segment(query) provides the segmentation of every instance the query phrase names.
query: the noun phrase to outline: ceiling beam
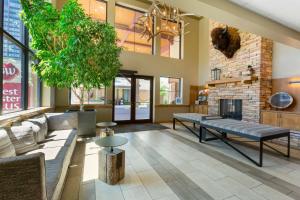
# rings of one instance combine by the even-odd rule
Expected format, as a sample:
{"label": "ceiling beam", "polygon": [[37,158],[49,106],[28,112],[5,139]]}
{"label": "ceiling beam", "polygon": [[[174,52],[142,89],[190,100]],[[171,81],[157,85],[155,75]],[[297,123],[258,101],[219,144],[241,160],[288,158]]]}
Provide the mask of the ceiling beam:
{"label": "ceiling beam", "polygon": [[[253,33],[293,47],[300,48],[300,32],[287,27],[269,19],[232,3],[226,0],[190,0],[186,1],[178,0],[172,0],[171,2],[173,6],[178,7],[185,12],[189,13],[193,13],[197,16],[203,16],[217,21],[240,29],[244,31]],[[166,2],[163,0],[159,0],[161,3]]]}

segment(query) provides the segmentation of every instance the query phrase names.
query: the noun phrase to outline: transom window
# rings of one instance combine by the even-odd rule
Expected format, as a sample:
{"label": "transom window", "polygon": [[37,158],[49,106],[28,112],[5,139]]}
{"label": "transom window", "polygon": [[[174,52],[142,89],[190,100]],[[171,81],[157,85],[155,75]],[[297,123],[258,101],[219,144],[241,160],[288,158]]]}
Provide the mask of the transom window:
{"label": "transom window", "polygon": [[182,79],[180,78],[160,77],[160,78],[160,104],[182,104]]}
{"label": "transom window", "polygon": [[101,22],[106,22],[107,18],[107,2],[106,2],[102,0],[79,0],[78,2],[84,10],[86,14],[90,16],[92,18],[96,20],[103,21]]}
{"label": "transom window", "polygon": [[[163,33],[161,34],[160,45],[160,55],[164,57],[174,58],[179,59],[181,59],[181,39],[182,39],[181,35],[177,36],[174,36],[167,33]],[[173,22],[161,19],[160,22],[161,29],[165,27],[169,27],[175,29],[177,29],[178,25],[181,26],[181,23],[177,24],[176,22]]]}
{"label": "transom window", "polygon": [[140,26],[136,25],[138,18],[142,16],[144,12],[130,8],[119,5],[116,5],[115,24],[116,29],[118,37],[118,45],[122,47],[127,51],[131,51],[135,52],[148,54],[152,54],[153,50],[153,44],[152,39],[148,40],[146,37],[142,37],[142,33],[143,29]]}

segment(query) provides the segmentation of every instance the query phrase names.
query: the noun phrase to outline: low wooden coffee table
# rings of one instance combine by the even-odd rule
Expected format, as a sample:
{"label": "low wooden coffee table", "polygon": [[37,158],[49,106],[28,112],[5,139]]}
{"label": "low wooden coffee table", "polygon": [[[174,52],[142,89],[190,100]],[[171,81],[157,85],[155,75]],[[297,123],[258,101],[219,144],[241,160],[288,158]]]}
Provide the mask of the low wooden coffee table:
{"label": "low wooden coffee table", "polygon": [[107,183],[108,184],[113,185],[117,183],[122,179],[124,178],[125,174],[125,151],[114,147],[122,146],[128,142],[128,139],[124,137],[118,136],[107,136],[109,137],[99,138],[101,139],[96,139],[95,143],[99,146],[102,147],[107,147],[99,151],[99,179]]}

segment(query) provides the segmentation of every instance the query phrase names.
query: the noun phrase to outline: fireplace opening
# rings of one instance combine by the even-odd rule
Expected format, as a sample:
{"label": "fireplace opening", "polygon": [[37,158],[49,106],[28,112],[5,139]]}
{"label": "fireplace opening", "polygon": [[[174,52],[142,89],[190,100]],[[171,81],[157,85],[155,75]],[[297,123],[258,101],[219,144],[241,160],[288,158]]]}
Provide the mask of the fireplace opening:
{"label": "fireplace opening", "polygon": [[222,116],[224,118],[229,118],[238,120],[242,120],[242,100],[240,99],[220,99],[220,116]]}

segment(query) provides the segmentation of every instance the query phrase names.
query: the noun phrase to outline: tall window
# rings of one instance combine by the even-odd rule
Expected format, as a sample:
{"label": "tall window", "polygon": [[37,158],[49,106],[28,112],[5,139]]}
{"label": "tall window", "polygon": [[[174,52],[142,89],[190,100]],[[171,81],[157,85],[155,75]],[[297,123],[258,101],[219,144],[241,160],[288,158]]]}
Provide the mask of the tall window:
{"label": "tall window", "polygon": [[3,19],[0,18],[2,26],[0,28],[3,33],[0,38],[4,43],[0,42],[0,47],[4,51],[0,51],[0,55],[2,59],[0,59],[0,69],[2,72],[2,76],[0,76],[0,87],[1,91],[0,96],[0,113],[3,114],[22,110],[37,107],[40,105],[39,98],[40,92],[38,91],[40,87],[40,83],[35,73],[31,69],[31,63],[34,56],[33,52],[29,48],[29,37],[19,16],[21,10],[21,6],[18,0],[4,0],[4,15]]}
{"label": "tall window", "polygon": [[[85,104],[105,104],[106,92],[105,87],[103,87],[99,89],[92,89],[89,93],[85,92],[84,101]],[[77,94],[80,94],[80,90],[78,88],[75,93],[75,92],[71,90],[71,94],[70,96],[71,100],[71,104],[80,104],[79,98],[75,95]]]}
{"label": "tall window", "polygon": [[115,25],[118,37],[118,45],[122,47],[126,50],[135,52],[148,54],[152,54],[153,47],[152,43],[152,39],[148,40],[146,37],[142,37],[142,33],[143,29],[137,25],[136,24],[138,18],[142,16],[144,12],[129,8],[120,5],[116,5]]}
{"label": "tall window", "polygon": [[[160,55],[166,57],[181,59],[181,41],[182,37],[180,35],[178,36],[174,36],[167,33],[163,33],[161,34],[160,45]],[[181,26],[181,23],[177,24],[176,22],[171,22],[166,20],[162,20],[160,21],[161,27],[162,30],[165,27],[169,27],[174,29],[178,28],[178,25]]]}
{"label": "tall window", "polygon": [[107,4],[105,1],[101,0],[79,0],[78,3],[81,4],[81,5],[85,12],[87,14],[92,18],[96,20],[103,21],[101,22],[106,22],[107,14]]}
{"label": "tall window", "polygon": [[174,78],[164,77],[160,77],[160,104],[182,104],[182,79],[180,78]]}

